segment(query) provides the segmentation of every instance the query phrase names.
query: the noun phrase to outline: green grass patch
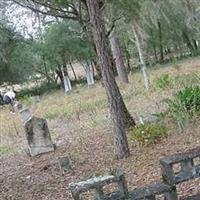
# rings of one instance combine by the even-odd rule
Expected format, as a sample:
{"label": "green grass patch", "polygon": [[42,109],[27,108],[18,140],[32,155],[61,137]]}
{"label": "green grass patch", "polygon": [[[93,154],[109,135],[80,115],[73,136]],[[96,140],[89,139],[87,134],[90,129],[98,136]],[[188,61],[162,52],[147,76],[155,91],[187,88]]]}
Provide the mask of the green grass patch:
{"label": "green grass patch", "polygon": [[0,146],[0,155],[11,153],[15,152],[17,151],[13,148],[8,146],[3,145],[5,146]]}
{"label": "green grass patch", "polygon": [[163,75],[162,75],[159,77],[153,80],[153,83],[156,88],[160,88],[161,89],[170,87],[172,84],[172,80],[173,82],[172,76],[171,78],[169,74],[165,74]]}

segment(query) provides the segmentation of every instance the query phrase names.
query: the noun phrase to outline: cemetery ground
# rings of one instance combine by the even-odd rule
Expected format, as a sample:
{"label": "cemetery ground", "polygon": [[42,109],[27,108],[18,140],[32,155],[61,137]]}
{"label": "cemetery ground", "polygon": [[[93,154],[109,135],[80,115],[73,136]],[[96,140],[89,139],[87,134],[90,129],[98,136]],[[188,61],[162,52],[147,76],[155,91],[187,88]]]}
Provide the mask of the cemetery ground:
{"label": "cemetery ground", "polygon": [[[62,91],[56,91],[42,96],[41,100],[38,104],[30,97],[22,100],[31,110],[36,116],[47,118],[53,142],[56,144],[57,148],[55,152],[50,153],[31,158],[27,156],[25,150],[27,147],[24,130],[19,114],[10,114],[7,107],[0,107],[0,199],[5,200],[65,200],[73,199],[68,188],[69,183],[76,182],[90,178],[94,176],[102,175],[112,169],[119,168],[123,169],[130,190],[160,180],[160,172],[159,159],[165,156],[171,155],[182,152],[200,145],[200,137],[199,133],[200,129],[199,119],[196,119],[194,123],[188,125],[184,131],[180,132],[176,124],[171,120],[166,119],[161,122],[167,127],[168,132],[168,136],[157,142],[156,144],[147,146],[141,146],[134,142],[129,140],[131,155],[128,159],[116,160],[114,157],[114,150],[112,125],[109,119],[109,115],[107,107],[105,91],[101,84],[97,83],[94,87],[78,86],[72,91],[70,95],[64,95]],[[130,84],[126,85],[119,84],[120,88],[129,111],[138,122],[140,116],[145,116],[165,110],[165,105],[162,100],[171,96],[183,86],[177,85],[172,85],[165,88],[158,88],[153,80],[164,74],[169,74],[169,76],[182,75],[197,73],[200,74],[200,58],[179,61],[178,65],[169,64],[161,67],[150,70],[152,85],[150,91],[146,92],[143,88],[143,80],[140,72],[133,73],[130,77]],[[181,200],[188,194],[194,194],[200,191],[200,182],[197,180],[179,186],[178,190],[181,194]],[[62,175],[57,162],[59,158],[65,155],[69,157],[71,164],[71,170]],[[83,199],[91,199],[91,194],[85,194]],[[112,188],[105,188],[109,190]]]}

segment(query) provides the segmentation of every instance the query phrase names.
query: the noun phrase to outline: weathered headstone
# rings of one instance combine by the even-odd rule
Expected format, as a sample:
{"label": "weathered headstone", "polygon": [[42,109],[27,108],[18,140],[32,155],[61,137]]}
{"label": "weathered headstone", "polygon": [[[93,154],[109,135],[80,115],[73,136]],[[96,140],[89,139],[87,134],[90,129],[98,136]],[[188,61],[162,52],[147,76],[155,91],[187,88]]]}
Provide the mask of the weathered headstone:
{"label": "weathered headstone", "polygon": [[88,86],[90,86],[94,85],[94,77],[92,71],[88,68],[86,68],[86,74],[87,82]]}
{"label": "weathered headstone", "polygon": [[37,95],[33,97],[34,99],[35,104],[36,103],[40,102],[40,97],[41,96]]}
{"label": "weathered headstone", "polygon": [[71,82],[68,76],[64,76],[64,81],[63,79],[64,83],[64,88],[66,93],[72,90]]}
{"label": "weathered headstone", "polygon": [[28,148],[30,156],[35,156],[40,154],[45,153],[52,151],[54,151],[54,145],[52,142],[46,119],[40,118],[33,116],[29,109],[25,109],[27,108],[19,110],[25,128],[26,136],[28,143],[29,148]]}
{"label": "weathered headstone", "polygon": [[156,115],[152,114],[148,114],[144,116],[139,116],[139,120],[141,124],[150,123],[154,123],[158,121],[159,119]]}
{"label": "weathered headstone", "polygon": [[59,158],[58,161],[60,169],[63,175],[66,171],[67,173],[71,168],[71,164],[69,158],[66,156]]}
{"label": "weathered headstone", "polygon": [[[22,121],[24,124],[25,125],[27,121],[28,121],[33,117],[32,114],[29,109],[21,107],[21,109],[19,110],[21,117]],[[20,106],[22,106],[21,104]]]}

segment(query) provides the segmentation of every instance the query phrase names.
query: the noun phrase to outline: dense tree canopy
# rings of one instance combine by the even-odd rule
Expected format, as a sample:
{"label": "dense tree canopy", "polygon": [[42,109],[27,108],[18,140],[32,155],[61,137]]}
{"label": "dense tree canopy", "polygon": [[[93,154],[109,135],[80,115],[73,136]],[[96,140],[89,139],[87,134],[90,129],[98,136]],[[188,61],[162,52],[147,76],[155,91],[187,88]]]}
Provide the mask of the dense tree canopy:
{"label": "dense tree canopy", "polygon": [[[0,82],[8,81],[15,82],[16,79],[21,79],[22,77],[16,75],[17,72],[18,74],[18,71],[15,71],[15,65],[12,61],[16,58],[15,50],[17,50],[19,44],[20,46],[23,45],[19,43],[23,42],[21,40],[11,27],[10,27],[2,20],[0,23],[0,50],[1,48],[0,55]],[[13,77],[16,76],[15,78]]]}
{"label": "dense tree canopy", "polygon": [[[170,58],[170,53],[174,52],[178,56],[189,54],[195,55],[199,53],[199,48],[198,44],[199,38],[199,30],[200,28],[198,23],[200,15],[199,6],[199,0],[190,1],[170,0],[166,1],[158,0],[144,0],[140,1],[134,0],[108,0],[106,1],[100,1],[101,6],[104,11],[104,17],[106,24],[106,28],[109,33],[115,28],[121,39],[121,43],[123,46],[123,52],[127,59],[134,58],[137,54],[137,49],[134,41],[135,39],[132,29],[134,23],[137,23],[136,29],[142,50],[145,58],[145,62],[152,62],[163,61]],[[65,62],[73,61],[82,62],[89,60],[98,61],[95,58],[95,52],[94,45],[91,38],[91,31],[89,23],[89,18],[87,6],[85,0],[77,1],[78,0],[62,1],[49,1],[45,0],[41,1],[12,0],[6,0],[9,6],[15,5],[32,10],[40,17],[40,22],[44,28],[38,32],[43,32],[41,37],[43,41],[36,41],[28,42],[28,45],[41,50],[30,52],[30,48],[27,48],[27,43],[23,48],[21,43],[15,47],[19,49],[29,49],[29,55],[24,55],[25,59],[24,62],[27,67],[28,60],[34,59],[38,60],[45,59],[49,73],[51,73],[58,63],[61,65]],[[1,52],[1,58],[4,63],[1,68],[1,70],[5,69],[5,65],[6,57],[5,53],[11,55],[11,53],[8,49],[16,43],[16,37],[12,40],[10,37],[14,37],[15,33],[13,28],[6,26],[5,31],[1,30],[1,34],[7,34],[3,42],[7,49]],[[11,60],[15,61],[19,63],[23,55],[17,56],[16,50]],[[21,61],[22,66],[20,70],[25,70],[26,68]],[[54,17],[47,21],[47,16]],[[13,69],[19,69],[16,64]],[[17,61],[14,58],[15,56],[20,59]],[[5,45],[8,41],[9,37],[9,45]],[[130,60],[127,60],[127,64],[130,64]],[[42,70],[33,70],[29,68],[32,71],[40,71]],[[35,69],[38,66],[31,66]],[[61,37],[56,37],[57,33]],[[28,54],[27,50],[24,54]]]}

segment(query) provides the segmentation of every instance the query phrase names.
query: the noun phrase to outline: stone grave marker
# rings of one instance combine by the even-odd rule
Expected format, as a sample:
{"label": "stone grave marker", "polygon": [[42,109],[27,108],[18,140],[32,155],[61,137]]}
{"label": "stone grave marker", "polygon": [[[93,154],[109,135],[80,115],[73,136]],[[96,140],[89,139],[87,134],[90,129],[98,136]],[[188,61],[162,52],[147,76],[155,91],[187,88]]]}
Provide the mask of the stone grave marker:
{"label": "stone grave marker", "polygon": [[68,156],[65,156],[60,158],[59,157],[58,161],[60,169],[63,175],[66,171],[67,173],[71,168],[71,164],[69,159]]}
{"label": "stone grave marker", "polygon": [[48,127],[47,120],[43,118],[40,118],[33,116],[29,109],[25,108],[22,108],[19,112],[21,116],[24,126],[28,143],[28,149],[29,153],[31,156],[35,156],[40,154],[49,152],[54,151],[55,147],[53,143],[52,142],[50,134]]}

